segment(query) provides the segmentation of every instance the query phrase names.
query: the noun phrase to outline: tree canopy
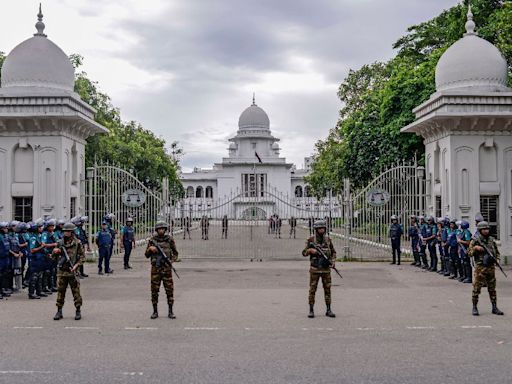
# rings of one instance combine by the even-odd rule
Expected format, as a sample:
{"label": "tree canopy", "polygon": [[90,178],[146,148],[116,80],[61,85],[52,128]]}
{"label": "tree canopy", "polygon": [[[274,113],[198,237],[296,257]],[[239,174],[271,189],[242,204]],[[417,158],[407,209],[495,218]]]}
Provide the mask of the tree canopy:
{"label": "tree canopy", "polygon": [[[86,166],[92,166],[95,162],[121,165],[126,169],[134,172],[147,187],[155,187],[160,185],[162,178],[167,177],[170,183],[170,190],[176,194],[182,194],[183,190],[181,183],[178,178],[179,160],[182,151],[177,142],[171,143],[169,153],[164,139],[158,137],[152,132],[135,121],[123,122],[119,109],[112,105],[110,97],[99,90],[97,82],[90,80],[85,72],[77,70],[75,82],[75,90],[84,101],[96,109],[95,121],[109,129],[107,134],[93,136],[87,140],[86,151]],[[71,55],[70,59],[75,69],[79,69],[83,62],[83,58],[79,55]],[[6,55],[0,51],[0,70]]]}
{"label": "tree canopy", "polygon": [[[318,142],[311,173],[306,179],[317,195],[330,188],[340,191],[343,177],[349,177],[356,187],[363,186],[382,169],[386,168],[399,161],[410,161],[417,156],[421,159],[425,149],[419,136],[400,133],[400,129],[414,121],[413,109],[428,99],[435,90],[435,70],[438,60],[448,47],[463,36],[468,4],[460,4],[442,12],[435,18],[409,28],[407,34],[399,39],[393,46],[397,53],[392,60],[365,65],[357,70],[351,70],[339,88],[338,95],[343,105],[338,123],[330,132],[327,138]],[[508,0],[472,0],[473,12],[479,35],[497,46],[503,52],[512,70],[512,3]]]}

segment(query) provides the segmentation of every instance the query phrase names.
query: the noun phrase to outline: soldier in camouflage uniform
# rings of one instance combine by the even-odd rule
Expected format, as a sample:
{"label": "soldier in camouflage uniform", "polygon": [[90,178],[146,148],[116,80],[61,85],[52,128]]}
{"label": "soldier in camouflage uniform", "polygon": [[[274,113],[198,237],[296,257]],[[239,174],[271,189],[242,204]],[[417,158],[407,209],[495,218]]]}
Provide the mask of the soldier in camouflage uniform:
{"label": "soldier in camouflage uniform", "polygon": [[[79,280],[77,271],[83,263],[85,259],[84,249],[80,240],[75,237],[74,232],[76,228],[74,224],[69,222],[64,225],[63,230],[63,238],[59,240],[52,253],[52,257],[57,263],[57,289],[58,293],[56,305],[57,305],[57,312],[53,320],[59,320],[63,318],[62,309],[65,299],[66,289],[69,284],[73,295],[75,308],[76,308],[75,320],[81,320],[81,313],[82,299],[80,292]],[[65,249],[69,257],[69,261],[62,250],[62,249]]]}
{"label": "soldier in camouflage uniform", "polygon": [[495,264],[500,262],[500,254],[496,242],[489,234],[490,227],[486,221],[482,221],[477,224],[478,236],[474,236],[470,243],[468,251],[469,257],[473,258],[475,267],[474,272],[473,291],[472,295],[473,307],[472,314],[477,317],[479,314],[477,306],[479,295],[482,287],[486,282],[492,306],[492,313],[498,315],[503,315],[502,311],[498,309],[497,304],[495,269]]}
{"label": "soldier in camouflage uniform", "polygon": [[151,296],[153,307],[153,313],[150,318],[155,320],[158,316],[158,299],[160,287],[162,282],[166,292],[169,310],[168,317],[174,319],[173,309],[174,297],[174,289],[172,273],[172,269],[170,265],[164,262],[163,258],[155,245],[157,243],[169,259],[174,263],[178,258],[178,253],[174,239],[170,235],[166,233],[168,226],[165,222],[158,222],[155,226],[156,234],[149,240],[145,255],[146,257],[151,259]]}
{"label": "soldier in camouflage uniform", "polygon": [[[309,319],[314,317],[314,310],[315,296],[319,280],[321,277],[324,290],[325,300],[327,308],[326,312],[326,316],[335,318],[335,314],[331,310],[331,275],[330,268],[335,265],[336,257],[336,253],[332,241],[326,234],[327,227],[325,221],[320,220],[314,223],[315,234],[307,239],[306,246],[302,252],[303,257],[310,257],[310,277],[309,304],[310,310],[308,315]],[[322,250],[329,259],[328,261],[315,249],[311,245],[316,244]]]}

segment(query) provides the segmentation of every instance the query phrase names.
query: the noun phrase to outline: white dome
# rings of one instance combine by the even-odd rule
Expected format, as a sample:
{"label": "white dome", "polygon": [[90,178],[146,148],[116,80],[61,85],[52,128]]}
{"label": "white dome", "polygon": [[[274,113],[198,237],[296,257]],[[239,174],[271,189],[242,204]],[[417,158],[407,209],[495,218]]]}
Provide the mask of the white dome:
{"label": "white dome", "polygon": [[236,150],[237,148],[237,147],[236,143],[232,142],[231,144],[230,142],[229,149],[230,150]]}
{"label": "white dome", "polygon": [[257,128],[270,129],[270,124],[269,117],[263,109],[259,107],[253,102],[251,106],[244,110],[239,119],[239,129],[248,129]]}
{"label": "white dome", "polygon": [[280,148],[279,149],[279,144],[276,142],[275,141],[272,145],[272,150],[279,150]]}
{"label": "white dome", "polygon": [[43,32],[44,28],[42,21],[42,14],[40,14],[40,19],[37,25],[38,33],[16,46],[6,58],[2,68],[2,88],[19,87],[41,87],[73,91],[74,87],[75,73],[74,69],[67,55],[54,43],[46,37]]}
{"label": "white dome", "polygon": [[466,25],[467,32],[464,37],[455,43],[443,54],[438,63],[436,69],[436,87],[438,91],[471,87],[489,91],[494,91],[507,90],[508,74],[508,67],[507,62],[497,47],[473,33],[475,27],[470,10],[468,17],[468,22]]}

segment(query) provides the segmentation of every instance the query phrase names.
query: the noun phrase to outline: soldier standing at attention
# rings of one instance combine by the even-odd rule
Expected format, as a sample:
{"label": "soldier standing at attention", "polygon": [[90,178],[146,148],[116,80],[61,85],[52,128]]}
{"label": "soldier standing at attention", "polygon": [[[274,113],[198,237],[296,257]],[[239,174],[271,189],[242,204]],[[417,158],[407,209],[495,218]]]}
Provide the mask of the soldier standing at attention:
{"label": "soldier standing at attention", "polygon": [[126,221],[126,226],[121,229],[121,244],[124,251],[124,270],[133,268],[129,265],[129,260],[132,250],[135,246],[135,234],[133,226],[133,220],[130,216]]}
{"label": "soldier standing at attention", "polygon": [[495,273],[495,266],[500,260],[500,254],[496,242],[490,235],[490,229],[489,224],[485,221],[480,221],[477,226],[479,236],[474,236],[470,243],[468,251],[468,255],[473,258],[475,266],[472,297],[473,307],[472,313],[475,317],[479,315],[477,305],[482,286],[486,283],[492,306],[492,313],[498,315],[504,314],[497,306],[496,282]]}
{"label": "soldier standing at attention", "polygon": [[401,238],[403,231],[402,225],[398,223],[398,217],[395,215],[391,215],[391,224],[389,230],[389,238],[391,239],[392,253],[392,263],[390,264],[395,264],[400,265],[401,251],[400,246],[401,248]]}
{"label": "soldier standing at attention", "polygon": [[165,262],[165,258],[160,253],[156,245],[158,245],[172,263],[178,259],[178,253],[174,239],[170,235],[166,233],[168,227],[167,223],[160,221],[155,226],[156,233],[149,241],[145,254],[146,258],[150,258],[151,262],[151,296],[153,308],[153,313],[150,318],[155,320],[158,316],[158,299],[160,287],[162,282],[166,292],[169,310],[168,317],[174,319],[173,307],[174,299],[174,289],[171,265]]}
{"label": "soldier standing at attention", "polygon": [[73,295],[75,308],[76,308],[75,320],[81,320],[81,313],[82,299],[80,292],[79,280],[76,274],[78,269],[85,259],[84,251],[82,243],[74,235],[75,225],[71,223],[66,223],[63,227],[63,238],[58,243],[52,252],[52,256],[57,262],[58,270],[57,275],[58,279],[57,286],[58,291],[56,304],[58,310],[53,320],[59,320],[63,318],[62,309],[64,304],[66,291],[68,285],[70,286]]}
{"label": "soldier standing at attention", "polygon": [[[309,318],[314,318],[314,310],[315,296],[319,280],[321,277],[324,290],[326,308],[326,316],[335,318],[335,314],[331,310],[331,267],[335,265],[336,257],[336,253],[332,241],[326,234],[326,223],[321,220],[314,223],[315,234],[307,239],[306,246],[302,252],[303,257],[310,257],[310,278],[309,301]],[[321,248],[329,260],[326,260],[317,250],[312,247],[312,243]]]}
{"label": "soldier standing at attention", "polygon": [[222,219],[222,238],[223,238],[227,239],[228,233],[228,219],[227,215],[224,215]]}

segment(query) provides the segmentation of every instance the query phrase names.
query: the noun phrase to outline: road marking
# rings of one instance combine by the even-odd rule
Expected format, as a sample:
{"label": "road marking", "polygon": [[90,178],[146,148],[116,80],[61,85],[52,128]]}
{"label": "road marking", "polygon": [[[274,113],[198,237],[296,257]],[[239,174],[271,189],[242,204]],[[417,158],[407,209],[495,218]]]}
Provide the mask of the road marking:
{"label": "road marking", "polygon": [[184,330],[219,330],[222,328],[214,327],[185,327]]}
{"label": "road marking", "polygon": [[461,326],[461,328],[466,329],[473,329],[482,328],[489,329],[493,327],[489,325],[478,325],[480,326],[474,325],[469,325],[467,326]]}
{"label": "road marking", "polygon": [[66,326],[65,329],[83,330],[99,330],[99,328],[97,327],[93,327],[81,326],[83,327],[77,326]]}
{"label": "road marking", "polygon": [[143,376],[143,372],[123,372],[122,374],[124,375],[131,376]]}
{"label": "road marking", "polygon": [[419,330],[432,329],[436,329],[435,327],[431,326],[409,326],[405,328],[408,328],[406,329],[413,330]]}
{"label": "road marking", "polygon": [[158,328],[156,327],[126,327],[123,329],[128,330],[158,330]]}
{"label": "road marking", "polygon": [[0,374],[50,374],[53,372],[49,371],[19,371],[11,370],[13,371],[6,370],[8,371],[0,371]]}
{"label": "road marking", "polygon": [[374,328],[368,328],[364,327],[366,328],[355,328],[358,330],[363,331],[367,331],[374,330]]}
{"label": "road marking", "polygon": [[43,329],[43,327],[41,326],[14,326],[13,329]]}

